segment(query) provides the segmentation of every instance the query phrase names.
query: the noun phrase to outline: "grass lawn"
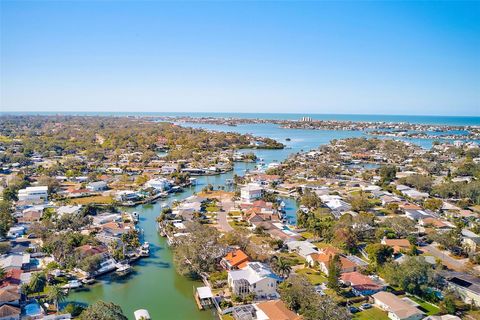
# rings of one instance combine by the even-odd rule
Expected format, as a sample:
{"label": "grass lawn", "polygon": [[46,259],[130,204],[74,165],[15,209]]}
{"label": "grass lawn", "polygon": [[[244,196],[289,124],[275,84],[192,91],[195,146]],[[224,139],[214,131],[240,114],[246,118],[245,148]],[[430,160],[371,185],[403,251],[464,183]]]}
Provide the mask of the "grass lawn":
{"label": "grass lawn", "polygon": [[388,320],[388,313],[378,308],[374,307],[371,308],[354,314],[353,319],[358,320]]}
{"label": "grass lawn", "polygon": [[211,204],[213,205],[209,205],[206,207],[206,211],[209,212],[218,212],[220,210],[218,206]]}
{"label": "grass lawn", "polygon": [[86,197],[71,199],[71,202],[74,204],[86,205],[91,203],[104,204],[112,204],[114,199],[110,196],[88,196],[90,197]]}
{"label": "grass lawn", "polygon": [[298,274],[302,274],[306,276],[310,282],[311,283],[314,285],[316,285],[327,282],[327,278],[318,271],[314,270],[310,268],[303,268],[305,269],[300,269],[295,272]]}
{"label": "grass lawn", "polygon": [[281,257],[287,261],[287,262],[290,266],[299,265],[303,265],[305,260],[299,255],[298,254],[293,252],[288,253],[284,252],[286,253],[281,253],[275,254],[279,257]]}
{"label": "grass lawn", "polygon": [[306,231],[299,234],[301,235],[301,236],[306,239],[310,239],[314,237],[313,233]]}
{"label": "grass lawn", "polygon": [[424,310],[421,311],[426,311],[427,315],[435,315],[439,313],[440,312],[440,308],[427,302],[412,296],[409,296],[407,297],[419,304]]}

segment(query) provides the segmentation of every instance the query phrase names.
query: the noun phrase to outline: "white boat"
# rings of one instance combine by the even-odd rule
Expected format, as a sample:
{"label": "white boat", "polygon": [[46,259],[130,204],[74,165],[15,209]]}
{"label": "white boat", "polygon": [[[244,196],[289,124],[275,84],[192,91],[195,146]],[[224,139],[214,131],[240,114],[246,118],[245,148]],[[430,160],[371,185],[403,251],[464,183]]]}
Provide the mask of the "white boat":
{"label": "white boat", "polygon": [[115,266],[117,266],[116,274],[117,273],[121,275],[125,275],[131,272],[132,270],[131,266],[128,264],[123,264],[119,263]]}
{"label": "white boat", "polygon": [[149,249],[150,247],[150,246],[149,242],[144,242],[142,246],[142,249]]}
{"label": "white boat", "polygon": [[138,212],[134,212],[131,214],[134,222],[138,222],[139,218],[139,216]]}
{"label": "white boat", "polygon": [[92,284],[96,282],[97,281],[93,278],[86,278],[82,280],[82,283],[87,284]]}
{"label": "white boat", "polygon": [[149,312],[145,309],[141,309],[134,311],[134,314],[135,320],[151,320],[151,318]]}
{"label": "white boat", "polygon": [[81,281],[77,280],[70,280],[68,283],[61,287],[64,289],[75,289],[81,287],[83,285]]}
{"label": "white boat", "polygon": [[109,272],[110,272],[116,269],[116,263],[114,259],[108,259],[108,260],[101,262],[100,267],[95,273],[96,276]]}

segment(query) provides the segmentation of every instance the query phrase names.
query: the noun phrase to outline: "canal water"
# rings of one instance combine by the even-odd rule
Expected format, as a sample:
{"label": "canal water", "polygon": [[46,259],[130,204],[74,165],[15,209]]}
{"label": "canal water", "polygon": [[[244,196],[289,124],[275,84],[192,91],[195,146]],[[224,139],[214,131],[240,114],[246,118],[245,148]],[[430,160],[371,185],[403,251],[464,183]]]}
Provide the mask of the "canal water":
{"label": "canal water", "polygon": [[[140,215],[139,228],[144,230],[143,238],[151,244],[151,256],[141,260],[134,266],[134,272],[124,278],[118,278],[113,275],[107,275],[95,284],[77,292],[72,292],[68,298],[68,303],[73,301],[91,304],[99,300],[110,301],[120,305],[129,319],[133,319],[133,312],[138,309],[147,309],[153,319],[171,320],[184,319],[212,319],[216,317],[209,311],[198,311],[193,296],[194,287],[202,284],[178,275],[175,271],[172,254],[166,243],[165,239],[159,236],[156,229],[156,218],[159,214],[163,204],[169,205],[176,200],[181,200],[199,191],[207,184],[212,184],[217,188],[224,185],[226,179],[231,179],[233,174],[242,175],[248,170],[253,169],[255,165],[250,163],[235,163],[234,171],[222,175],[198,177],[196,186],[187,189],[183,192],[171,196],[167,199],[154,204],[144,205],[126,209],[130,211],[137,211]],[[240,125],[236,127],[212,125],[187,125],[189,126],[221,131],[232,131],[242,133],[251,133],[257,136],[270,137],[286,144],[287,148],[282,150],[252,150],[267,163],[283,160],[293,153],[310,150],[316,148],[320,145],[329,143],[333,139],[362,136],[363,132],[353,131],[330,131],[322,130],[282,129],[272,124],[246,125]],[[287,213],[291,221],[295,221],[296,203],[292,199],[286,199]],[[427,148],[431,146],[431,141],[427,140],[413,141]]]}

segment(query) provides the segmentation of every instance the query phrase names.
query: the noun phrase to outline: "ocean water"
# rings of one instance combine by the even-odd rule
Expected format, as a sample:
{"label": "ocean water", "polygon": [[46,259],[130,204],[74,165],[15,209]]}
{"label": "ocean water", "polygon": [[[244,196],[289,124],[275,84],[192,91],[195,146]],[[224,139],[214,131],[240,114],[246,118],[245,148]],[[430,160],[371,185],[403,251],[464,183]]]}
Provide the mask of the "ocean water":
{"label": "ocean water", "polygon": [[296,120],[306,116],[316,120],[330,120],[345,121],[368,122],[396,122],[394,123],[404,122],[418,124],[450,125],[465,126],[480,126],[480,116],[448,116],[426,115],[391,115],[369,114],[319,114],[297,113],[254,113],[208,112],[91,112],[73,111],[71,112],[0,112],[0,115],[11,114],[50,115],[61,114],[65,115],[114,116],[181,116],[204,117],[216,117],[235,118],[260,119]]}

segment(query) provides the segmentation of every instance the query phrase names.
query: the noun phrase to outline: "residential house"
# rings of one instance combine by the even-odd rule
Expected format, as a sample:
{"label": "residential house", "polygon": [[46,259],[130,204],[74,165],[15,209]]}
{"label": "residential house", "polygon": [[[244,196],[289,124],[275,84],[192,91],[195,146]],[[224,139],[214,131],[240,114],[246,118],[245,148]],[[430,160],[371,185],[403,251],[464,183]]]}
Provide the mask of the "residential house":
{"label": "residential house", "polygon": [[15,305],[19,305],[20,300],[21,296],[19,292],[19,288],[17,287],[6,287],[4,288],[0,288],[0,306],[6,304]]}
{"label": "residential house", "polygon": [[241,199],[244,201],[251,202],[255,200],[259,199],[262,197],[263,189],[259,184],[254,183],[250,183],[245,186],[241,188]]}
{"label": "residential house", "polygon": [[164,192],[170,190],[172,186],[169,180],[168,180],[164,178],[156,178],[150,180],[145,183],[145,187],[150,187],[161,192]]}
{"label": "residential house", "polygon": [[9,271],[13,269],[23,269],[27,268],[30,262],[30,254],[26,253],[21,253],[17,254],[10,254],[5,257],[0,259],[0,266],[1,266],[7,271]]}
{"label": "residential house", "polygon": [[329,274],[328,268],[330,261],[334,256],[338,254],[340,259],[340,267],[341,273],[358,271],[361,267],[353,261],[349,259],[344,255],[339,253],[341,252],[334,248],[328,247],[330,248],[320,249],[318,253],[313,253],[307,256],[307,261],[310,266],[313,267],[317,264],[321,271],[327,275]]}
{"label": "residential house", "polygon": [[388,317],[393,320],[413,320],[422,319],[424,316],[423,312],[411,304],[404,300],[389,292],[382,291],[377,293],[372,296],[374,300],[375,305],[383,310],[388,312]]}
{"label": "residential house", "polygon": [[48,186],[37,186],[33,187],[28,187],[24,189],[20,189],[18,192],[18,201],[35,202],[39,202],[37,203],[49,201],[48,200]]}
{"label": "residential house", "polygon": [[381,242],[381,244],[391,247],[394,249],[394,253],[399,253],[403,251],[409,250],[411,245],[408,239],[388,239],[384,237]]}
{"label": "residential house", "polygon": [[220,261],[221,266],[227,270],[231,270],[240,269],[244,268],[250,260],[247,254],[242,251],[243,250],[237,249],[230,252],[228,252],[226,256],[222,258],[221,263]]}
{"label": "residential house", "polygon": [[279,300],[272,300],[258,303],[253,305],[255,309],[256,313],[256,319],[259,320],[300,320],[301,317],[292,311],[287,308],[283,301]]}
{"label": "residential house", "polygon": [[21,309],[18,307],[12,306],[7,304],[3,304],[5,305],[0,306],[0,320],[18,320],[20,319]]}
{"label": "residential house", "polygon": [[371,295],[384,290],[384,286],[379,284],[375,282],[369,277],[358,272],[349,272],[341,274],[340,281],[347,285],[351,286],[353,293],[358,296],[364,296]]}
{"label": "residential house", "polygon": [[477,252],[480,248],[480,236],[467,229],[463,229],[461,233],[462,233],[462,240],[463,246],[468,252],[473,253]]}
{"label": "residential house", "polygon": [[103,181],[95,181],[97,182],[92,182],[88,184],[87,183],[86,189],[87,189],[92,192],[96,192],[100,191],[105,190],[108,188],[107,182]]}
{"label": "residential house", "polygon": [[61,217],[66,214],[69,215],[76,214],[80,213],[82,206],[80,205],[69,205],[65,206],[61,206],[57,208],[56,212],[58,217]]}
{"label": "residential house", "polygon": [[457,293],[465,303],[471,304],[480,305],[480,278],[466,273],[460,272],[442,271],[441,274],[447,282],[448,287]]}
{"label": "residential house", "polygon": [[259,262],[248,262],[246,267],[240,270],[232,270],[228,272],[228,284],[234,294],[238,296],[245,296],[249,294],[254,294],[258,297],[265,298],[273,298],[278,297],[277,289],[278,283],[280,283],[282,279],[273,273],[268,266]]}
{"label": "residential house", "polygon": [[310,254],[318,253],[318,248],[314,245],[311,243],[307,241],[289,241],[284,244],[288,247],[289,251],[293,251],[297,253],[301,256],[306,259]]}

